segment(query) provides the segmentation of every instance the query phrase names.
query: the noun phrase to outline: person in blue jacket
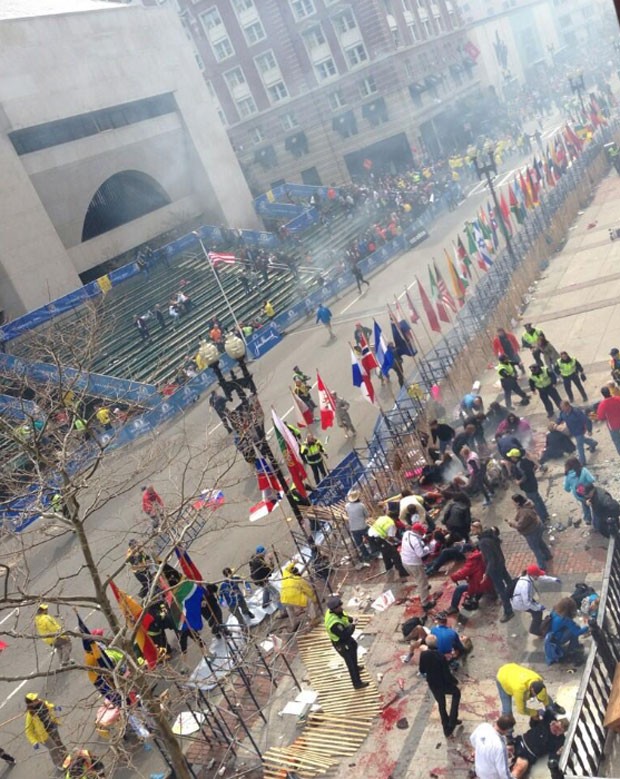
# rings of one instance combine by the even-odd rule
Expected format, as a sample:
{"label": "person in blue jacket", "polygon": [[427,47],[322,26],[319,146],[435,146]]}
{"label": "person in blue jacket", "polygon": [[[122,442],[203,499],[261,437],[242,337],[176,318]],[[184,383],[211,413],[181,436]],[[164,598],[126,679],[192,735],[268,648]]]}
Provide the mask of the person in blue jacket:
{"label": "person in blue jacket", "polygon": [[585,625],[581,627],[574,621],[578,609],[575,601],[570,597],[565,597],[559,601],[551,612],[550,626],[545,638],[544,647],[546,663],[550,665],[556,662],[570,661],[577,665],[581,665],[584,661],[583,650],[578,637],[589,633],[589,627]]}
{"label": "person in blue jacket", "polygon": [[565,492],[570,492],[580,505],[581,507],[584,520],[588,525],[592,525],[592,513],[585,494],[587,486],[595,483],[596,479],[581,463],[577,457],[571,457],[566,460],[564,469],[565,475],[563,487]]}
{"label": "person in blue jacket", "polygon": [[330,338],[333,339],[336,337],[333,331],[331,326],[332,312],[326,305],[320,304],[317,309],[316,314],[316,321],[317,325],[319,322],[325,326],[330,334]]}

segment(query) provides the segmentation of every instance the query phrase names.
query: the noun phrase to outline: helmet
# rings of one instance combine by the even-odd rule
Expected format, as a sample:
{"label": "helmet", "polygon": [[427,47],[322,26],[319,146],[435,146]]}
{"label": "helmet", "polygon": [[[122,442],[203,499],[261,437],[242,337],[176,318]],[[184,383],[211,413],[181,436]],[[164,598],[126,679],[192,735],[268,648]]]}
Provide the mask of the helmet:
{"label": "helmet", "polygon": [[508,458],[519,457],[521,456],[521,452],[518,448],[514,448],[510,450],[509,450],[506,455]]}
{"label": "helmet", "polygon": [[27,693],[25,697],[26,702],[34,702],[34,701],[38,700],[38,694],[36,693],[30,692],[32,693]]}
{"label": "helmet", "polygon": [[42,603],[38,606],[38,610],[41,611],[47,611],[49,607],[48,608],[48,604],[44,603]]}
{"label": "helmet", "polygon": [[256,552],[257,554],[261,554],[265,553],[266,550],[264,546],[260,545],[256,547]]}

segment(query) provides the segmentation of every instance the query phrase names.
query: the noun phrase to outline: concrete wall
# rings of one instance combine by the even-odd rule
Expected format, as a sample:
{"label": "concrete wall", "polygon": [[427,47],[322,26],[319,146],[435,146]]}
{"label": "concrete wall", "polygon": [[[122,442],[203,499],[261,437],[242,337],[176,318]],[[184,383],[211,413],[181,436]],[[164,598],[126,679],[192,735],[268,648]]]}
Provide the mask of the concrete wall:
{"label": "concrete wall", "polygon": [[[205,212],[209,222],[244,227],[259,227],[249,191],[225,131],[218,120],[180,22],[171,7],[149,8],[131,6],[0,22],[0,102],[5,118],[0,145],[0,168],[4,172],[0,193],[0,227],[2,238],[2,274],[13,285],[0,290],[0,305],[12,316],[79,286],[77,273],[126,250],[189,217]],[[18,157],[6,137],[6,132],[169,92],[175,94],[177,112]],[[91,198],[106,179],[122,170],[138,170],[154,178],[170,196],[171,204],[81,245],[82,224]],[[16,259],[24,254],[24,244],[30,247],[28,269]],[[22,214],[22,220],[6,218],[17,211]],[[39,251],[32,251],[34,238],[39,241]],[[46,289],[48,266],[50,290]],[[32,267],[43,270],[31,275]]]}

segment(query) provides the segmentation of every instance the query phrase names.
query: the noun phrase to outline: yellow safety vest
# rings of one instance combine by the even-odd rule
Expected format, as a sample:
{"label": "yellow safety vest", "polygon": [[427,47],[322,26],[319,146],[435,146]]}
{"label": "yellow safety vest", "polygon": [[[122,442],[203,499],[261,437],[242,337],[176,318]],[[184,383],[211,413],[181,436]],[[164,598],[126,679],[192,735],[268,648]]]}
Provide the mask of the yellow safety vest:
{"label": "yellow safety vest", "polygon": [[537,389],[541,389],[546,388],[552,385],[552,379],[547,368],[542,368],[540,374],[538,375],[531,374],[530,378]]}
{"label": "yellow safety vest", "polygon": [[308,464],[317,464],[322,461],[323,449],[322,445],[318,442],[310,445],[305,444],[303,448],[302,452]]}
{"label": "yellow safety vest", "polygon": [[576,371],[577,360],[575,358],[572,358],[567,362],[558,359],[557,366],[562,377],[568,377],[575,373]]}
{"label": "yellow safety vest", "polygon": [[350,617],[344,613],[341,615],[335,613],[330,610],[326,610],[324,622],[327,633],[330,639],[334,643],[338,642],[342,639],[331,630],[335,625],[340,624],[347,628],[350,625],[352,621]]}
{"label": "yellow safety vest", "polygon": [[[498,373],[503,370],[507,376],[515,376],[516,370],[514,366],[510,363],[506,364],[500,363],[495,367]],[[499,378],[502,378],[501,373]]]}
{"label": "yellow safety vest", "polygon": [[541,333],[535,329],[530,333],[525,331],[522,337],[523,341],[525,341],[528,345],[532,346],[536,346]]}
{"label": "yellow safety vest", "polygon": [[383,539],[387,539],[388,537],[389,531],[395,524],[393,519],[386,515],[383,515],[376,519],[372,525],[372,529]]}

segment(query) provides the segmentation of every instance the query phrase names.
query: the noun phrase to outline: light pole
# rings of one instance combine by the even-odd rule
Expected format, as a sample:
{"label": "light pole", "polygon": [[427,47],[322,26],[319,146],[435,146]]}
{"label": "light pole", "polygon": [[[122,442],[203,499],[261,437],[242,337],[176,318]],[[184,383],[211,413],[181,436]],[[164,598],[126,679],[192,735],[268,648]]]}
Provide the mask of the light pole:
{"label": "light pole", "polygon": [[585,84],[583,73],[579,73],[579,74],[569,77],[569,82],[572,92],[578,95],[582,111],[585,117],[586,111],[583,99],[583,93],[586,89]]}
{"label": "light pole", "polygon": [[514,267],[516,268],[518,263],[510,235],[501,210],[493,184],[493,180],[491,173],[497,176],[497,166],[494,158],[493,151],[489,151],[489,162],[486,164],[481,164],[478,160],[477,156],[472,157],[477,176],[481,181],[485,176],[494,204],[496,214],[502,229],[508,252]]}
{"label": "light pole", "polygon": [[[225,396],[225,400],[216,401],[212,404],[229,433],[234,433],[239,437],[240,443],[247,443],[264,458],[280,483],[292,511],[305,537],[307,535],[300,509],[287,488],[287,482],[276,458],[267,440],[264,425],[264,415],[253,378],[247,367],[246,360],[246,349],[244,341],[232,332],[226,336],[224,347],[226,354],[237,363],[242,374],[239,378],[231,369],[229,380],[225,377],[219,364],[221,355],[214,343],[207,343],[201,347],[202,355],[208,367],[212,369]],[[241,401],[235,408],[228,410],[225,405],[233,401],[233,391]]]}

